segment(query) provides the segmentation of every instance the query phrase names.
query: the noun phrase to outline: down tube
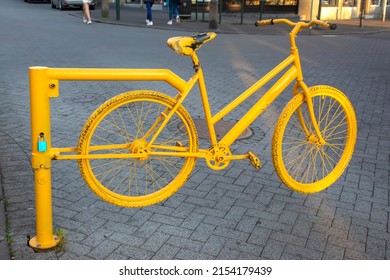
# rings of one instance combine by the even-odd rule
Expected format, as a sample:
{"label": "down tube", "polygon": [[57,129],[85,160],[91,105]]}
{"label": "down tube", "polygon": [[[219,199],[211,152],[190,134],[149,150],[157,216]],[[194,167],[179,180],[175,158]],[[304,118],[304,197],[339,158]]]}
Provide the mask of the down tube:
{"label": "down tube", "polygon": [[293,65],[260,99],[231,129],[221,140],[219,143],[224,145],[229,146],[243,133],[245,129],[251,125],[255,120],[283,91],[283,90],[295,80],[297,76],[297,68]]}

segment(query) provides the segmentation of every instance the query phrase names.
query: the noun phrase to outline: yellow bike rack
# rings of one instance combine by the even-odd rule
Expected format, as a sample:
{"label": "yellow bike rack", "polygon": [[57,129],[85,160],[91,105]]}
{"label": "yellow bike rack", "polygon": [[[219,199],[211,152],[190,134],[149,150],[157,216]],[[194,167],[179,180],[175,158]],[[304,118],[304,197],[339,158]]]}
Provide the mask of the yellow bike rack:
{"label": "yellow bike rack", "polygon": [[50,98],[59,97],[59,80],[88,81],[164,81],[180,91],[184,91],[187,86],[186,82],[168,69],[103,69],[81,68],[51,68],[40,66],[29,67],[30,89],[31,137],[32,151],[32,168],[34,172],[34,180],[36,204],[36,236],[29,240],[29,246],[36,250],[47,250],[53,248],[60,242],[60,238],[53,234],[52,211],[51,170],[53,160],[58,149],[52,148],[51,143],[50,108]]}

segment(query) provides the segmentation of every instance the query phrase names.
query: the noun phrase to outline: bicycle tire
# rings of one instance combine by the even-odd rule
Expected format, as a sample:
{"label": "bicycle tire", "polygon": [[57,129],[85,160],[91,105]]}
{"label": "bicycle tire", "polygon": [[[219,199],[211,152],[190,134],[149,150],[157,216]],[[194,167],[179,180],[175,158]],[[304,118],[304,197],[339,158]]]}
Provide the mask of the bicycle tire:
{"label": "bicycle tire", "polygon": [[[142,207],[157,203],[169,197],[179,189],[186,181],[190,175],[196,163],[196,158],[184,156],[180,157],[175,156],[153,155],[154,152],[171,152],[180,149],[182,153],[198,151],[198,140],[196,128],[191,117],[185,108],[181,105],[169,120],[149,150],[145,148],[158,127],[176,103],[174,99],[162,93],[146,90],[139,90],[121,94],[106,101],[89,117],[82,130],[79,138],[78,151],[79,155],[110,154],[135,154],[139,153],[148,154],[143,158],[115,158],[111,157],[97,159],[83,158],[78,160],[79,170],[86,183],[99,197],[108,202],[123,207]],[[146,136],[147,131],[152,132]]]}
{"label": "bicycle tire", "polygon": [[[302,92],[294,96],[282,111],[275,128],[272,145],[272,157],[276,172],[285,185],[295,191],[303,193],[314,193],[324,190],[336,181],[343,173],[352,157],[357,135],[357,126],[355,112],[351,103],[343,93],[334,87],[320,85],[311,87],[309,95],[313,102],[314,113],[322,135],[326,144],[321,144],[317,141],[305,100],[305,96]],[[298,115],[300,111],[306,127],[310,134],[307,136]]]}

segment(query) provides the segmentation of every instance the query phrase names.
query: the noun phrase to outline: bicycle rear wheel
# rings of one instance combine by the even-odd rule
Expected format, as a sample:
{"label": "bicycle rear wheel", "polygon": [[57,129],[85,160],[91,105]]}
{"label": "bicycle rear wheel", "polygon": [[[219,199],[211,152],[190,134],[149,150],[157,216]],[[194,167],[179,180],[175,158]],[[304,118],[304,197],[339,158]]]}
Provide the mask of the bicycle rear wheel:
{"label": "bicycle rear wheel", "polygon": [[183,185],[191,173],[195,165],[196,158],[187,156],[187,153],[196,152],[198,148],[198,142],[196,129],[191,117],[182,105],[178,108],[150,147],[148,145],[150,141],[176,103],[171,97],[154,91],[140,90],[121,94],[103,103],[88,119],[80,135],[78,147],[79,154],[91,157],[78,160],[80,171],[88,186],[102,199],[113,204],[125,207],[141,207],[157,203],[169,197]]}
{"label": "bicycle rear wheel", "polygon": [[298,94],[286,105],[279,118],[273,135],[272,154],[275,170],[284,184],[293,190],[304,193],[312,193],[321,191],[333,184],[341,175],[349,163],[353,153],[357,135],[357,127],[355,113],[350,101],[340,90],[327,86],[316,86],[309,89],[313,104],[314,113],[321,133],[326,143],[320,143],[309,116],[307,104],[303,93]]}

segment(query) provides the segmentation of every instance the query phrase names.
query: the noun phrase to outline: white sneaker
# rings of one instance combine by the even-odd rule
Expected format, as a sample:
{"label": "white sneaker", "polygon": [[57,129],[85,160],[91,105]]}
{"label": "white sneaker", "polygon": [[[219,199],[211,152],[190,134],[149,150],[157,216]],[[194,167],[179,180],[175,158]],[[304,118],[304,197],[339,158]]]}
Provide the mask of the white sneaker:
{"label": "white sneaker", "polygon": [[180,16],[178,14],[176,17],[176,22],[179,23],[180,21]]}
{"label": "white sneaker", "polygon": [[83,18],[83,23],[87,23],[87,19],[85,18]]}
{"label": "white sneaker", "polygon": [[148,21],[147,24],[147,26],[153,26],[153,22],[152,21]]}
{"label": "white sneaker", "polygon": [[90,19],[88,22],[87,20],[87,24],[90,25],[92,23]]}
{"label": "white sneaker", "polygon": [[172,25],[172,20],[170,20],[166,23],[169,25]]}

